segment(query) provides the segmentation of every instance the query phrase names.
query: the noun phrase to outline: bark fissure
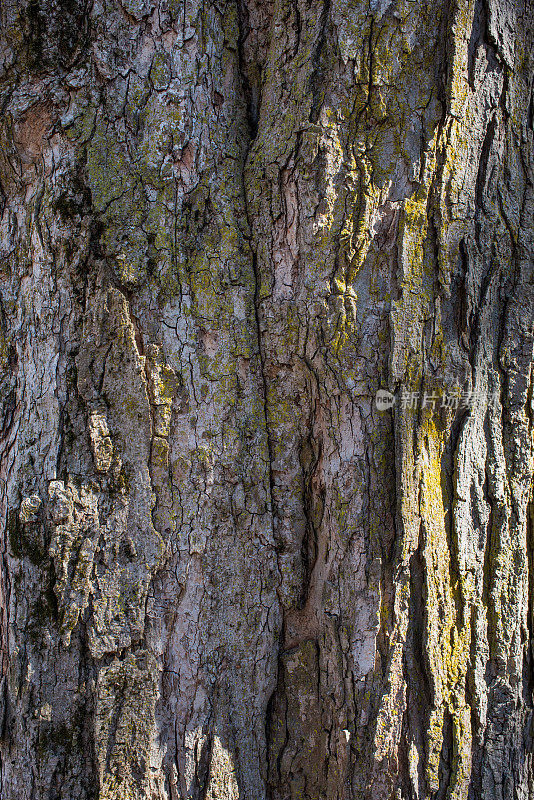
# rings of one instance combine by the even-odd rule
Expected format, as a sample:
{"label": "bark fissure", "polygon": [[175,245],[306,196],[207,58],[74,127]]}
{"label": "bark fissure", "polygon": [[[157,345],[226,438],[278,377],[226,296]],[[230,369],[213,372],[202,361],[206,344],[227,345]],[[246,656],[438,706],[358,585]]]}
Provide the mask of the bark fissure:
{"label": "bark fissure", "polygon": [[230,0],[57,2],[27,0],[2,7],[0,86],[0,520],[0,794],[22,800],[238,800],[526,800],[532,796],[533,477],[533,178],[532,5],[503,0],[414,4],[400,0]]}

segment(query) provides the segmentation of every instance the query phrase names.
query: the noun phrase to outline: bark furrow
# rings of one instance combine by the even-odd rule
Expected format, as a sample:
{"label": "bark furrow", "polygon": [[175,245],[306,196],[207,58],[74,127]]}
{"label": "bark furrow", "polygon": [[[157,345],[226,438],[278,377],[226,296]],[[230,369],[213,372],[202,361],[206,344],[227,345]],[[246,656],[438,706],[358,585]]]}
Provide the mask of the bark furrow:
{"label": "bark furrow", "polygon": [[0,5],[0,523],[0,796],[11,800],[533,800],[534,383],[534,3],[511,0],[368,0],[92,0],[21,0]]}

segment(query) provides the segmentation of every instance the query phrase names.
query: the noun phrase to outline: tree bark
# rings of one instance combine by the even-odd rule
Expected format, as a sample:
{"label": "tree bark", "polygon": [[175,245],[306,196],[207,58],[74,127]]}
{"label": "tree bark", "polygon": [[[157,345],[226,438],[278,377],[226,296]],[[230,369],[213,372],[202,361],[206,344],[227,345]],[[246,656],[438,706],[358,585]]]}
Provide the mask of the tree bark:
{"label": "tree bark", "polygon": [[[523,800],[534,798],[533,742],[534,530],[533,481],[534,161],[533,0],[237,0],[7,0],[1,4],[0,151],[1,218],[0,347],[1,377],[0,796],[7,800]],[[377,390],[388,390],[396,401],[383,411],[374,402]]]}

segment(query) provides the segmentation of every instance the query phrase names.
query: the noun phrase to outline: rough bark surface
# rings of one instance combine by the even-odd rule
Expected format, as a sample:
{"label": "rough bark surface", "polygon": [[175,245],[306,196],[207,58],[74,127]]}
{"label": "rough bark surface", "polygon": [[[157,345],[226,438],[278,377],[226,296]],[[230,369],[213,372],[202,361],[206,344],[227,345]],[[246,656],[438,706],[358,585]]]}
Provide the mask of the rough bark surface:
{"label": "rough bark surface", "polygon": [[[533,480],[534,160],[534,3],[530,0],[216,0],[6,0],[1,3],[0,239],[0,521],[0,794],[3,800],[521,800],[534,799],[533,739],[534,533]],[[393,409],[379,412],[373,398],[380,387],[398,393]],[[470,406],[449,407],[442,400],[457,390],[474,392]],[[401,390],[416,399],[402,407]]]}

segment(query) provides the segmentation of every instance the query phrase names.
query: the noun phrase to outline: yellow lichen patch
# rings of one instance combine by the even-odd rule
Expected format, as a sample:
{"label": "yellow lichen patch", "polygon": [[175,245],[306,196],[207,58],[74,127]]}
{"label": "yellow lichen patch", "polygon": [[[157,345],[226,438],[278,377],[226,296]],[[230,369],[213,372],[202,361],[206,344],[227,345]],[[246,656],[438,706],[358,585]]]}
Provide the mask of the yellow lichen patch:
{"label": "yellow lichen patch", "polygon": [[429,409],[420,428],[420,462],[421,500],[420,507],[425,570],[426,606],[425,645],[430,668],[429,672],[433,694],[433,703],[428,726],[428,752],[426,775],[430,788],[435,791],[439,786],[439,767],[443,736],[444,717],[446,709],[451,716],[455,754],[451,787],[458,787],[458,793],[452,793],[451,797],[461,798],[470,770],[471,737],[470,716],[465,699],[465,678],[468,666],[470,635],[470,624],[459,627],[449,543],[445,522],[445,513],[441,481],[442,475],[441,461],[444,447],[444,433],[437,429]]}
{"label": "yellow lichen patch", "polygon": [[99,775],[101,800],[130,800],[145,793],[149,788],[151,777],[151,740],[155,735],[155,705],[157,694],[157,669],[153,655],[145,651],[127,654],[123,661],[116,658],[107,666],[101,668],[98,676],[95,732],[95,744]]}
{"label": "yellow lichen patch", "polygon": [[4,371],[7,367],[9,358],[9,350],[7,342],[5,337],[2,331],[0,329],[0,371]]}
{"label": "yellow lichen patch", "polygon": [[469,90],[467,70],[468,66],[468,48],[473,22],[473,17],[475,5],[475,0],[455,0],[451,13],[453,20],[450,30],[451,56],[451,62],[449,72],[449,82],[447,88],[450,115],[459,118],[465,113]]}
{"label": "yellow lichen patch", "polygon": [[224,797],[227,800],[237,800],[240,796],[233,759],[231,753],[224,746],[219,736],[215,735],[213,741],[210,769],[206,795],[206,800],[217,800]]}
{"label": "yellow lichen patch", "polygon": [[428,220],[426,211],[427,197],[425,190],[420,190],[417,194],[405,201],[399,224],[399,238],[401,242],[401,255],[402,272],[401,281],[403,289],[409,293],[417,294],[420,299],[424,299],[428,303],[432,298],[425,286],[424,273],[423,243],[427,233]]}

